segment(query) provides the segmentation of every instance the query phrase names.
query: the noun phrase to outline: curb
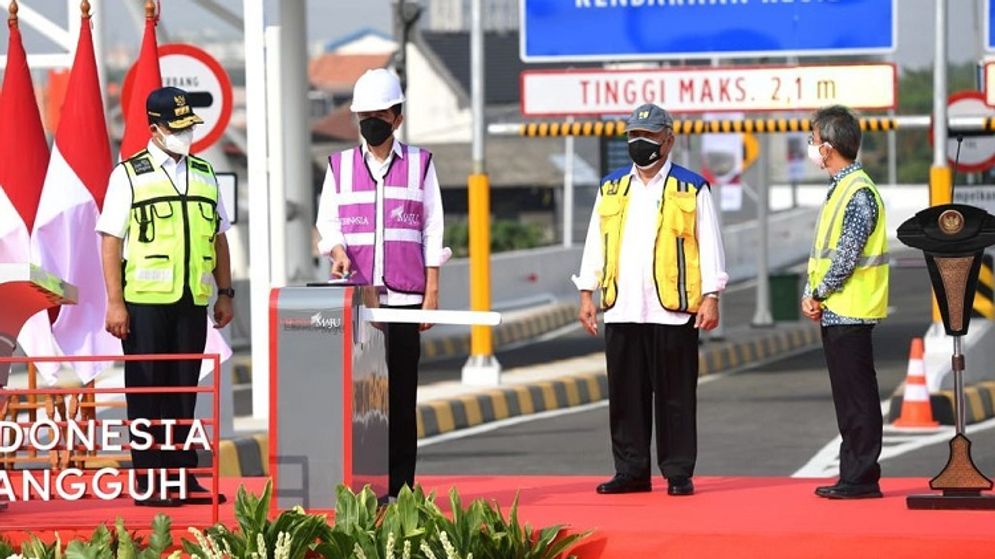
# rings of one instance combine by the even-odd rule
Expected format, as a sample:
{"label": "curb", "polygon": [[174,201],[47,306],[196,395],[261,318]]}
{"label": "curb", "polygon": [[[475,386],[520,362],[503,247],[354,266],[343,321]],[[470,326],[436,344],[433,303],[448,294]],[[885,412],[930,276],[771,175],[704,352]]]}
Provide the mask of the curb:
{"label": "curb", "polygon": [[[419,404],[417,411],[417,430],[419,439],[443,434],[507,418],[583,405],[607,399],[607,374],[603,370],[566,376],[544,381],[491,389],[486,392]],[[719,343],[708,347],[699,353],[699,377],[736,370],[746,366],[816,346],[820,341],[818,325],[799,324],[754,339],[737,342]]]}
{"label": "curb", "polygon": [[[493,335],[495,349],[538,336],[576,322],[579,309],[577,304],[559,303],[546,310],[533,316],[511,322],[503,323],[494,328]],[[458,334],[449,336],[422,340],[422,358],[426,360],[437,360],[470,355],[470,334]]]}
{"label": "curb", "polygon": [[[261,433],[254,435],[229,439],[223,439],[218,450],[219,456],[219,474],[224,477],[256,477],[269,475],[268,444],[268,434]],[[209,461],[209,454],[204,454]],[[208,461],[207,466],[211,465]]]}
{"label": "curb", "polygon": [[[995,381],[983,381],[978,383],[965,387],[965,416],[966,424],[978,423],[995,417]],[[953,389],[930,393],[930,403],[934,420],[943,425],[955,425],[955,395]],[[904,390],[893,395],[890,402],[889,423],[893,423],[900,415]]]}

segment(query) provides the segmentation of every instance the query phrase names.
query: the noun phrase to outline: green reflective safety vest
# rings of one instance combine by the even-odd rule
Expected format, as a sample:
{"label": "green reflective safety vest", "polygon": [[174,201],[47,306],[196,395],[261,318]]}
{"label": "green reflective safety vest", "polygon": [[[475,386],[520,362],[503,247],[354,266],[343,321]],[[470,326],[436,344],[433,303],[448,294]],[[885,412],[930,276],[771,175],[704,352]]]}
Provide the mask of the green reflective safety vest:
{"label": "green reflective safety vest", "polygon": [[879,192],[863,169],[849,174],[842,179],[822,208],[808,265],[809,285],[814,289],[821,283],[829,269],[843,231],[845,209],[856,192],[862,188],[867,188],[872,193],[878,209],[877,223],[866,243],[851,277],[844,283],[843,288],[833,293],[824,301],[824,305],[835,314],[846,317],[862,319],[881,319],[887,316],[889,284],[888,245],[885,211]]}
{"label": "green reflective safety vest", "polygon": [[132,186],[132,204],[126,253],[124,298],[126,302],[144,304],[168,304],[178,302],[188,286],[196,305],[207,305],[213,290],[213,272],[216,262],[214,241],[221,221],[217,213],[218,191],[216,179],[211,165],[202,159],[190,156],[186,158],[187,191],[182,195],[163,168],[155,163],[146,150],[123,162]]}

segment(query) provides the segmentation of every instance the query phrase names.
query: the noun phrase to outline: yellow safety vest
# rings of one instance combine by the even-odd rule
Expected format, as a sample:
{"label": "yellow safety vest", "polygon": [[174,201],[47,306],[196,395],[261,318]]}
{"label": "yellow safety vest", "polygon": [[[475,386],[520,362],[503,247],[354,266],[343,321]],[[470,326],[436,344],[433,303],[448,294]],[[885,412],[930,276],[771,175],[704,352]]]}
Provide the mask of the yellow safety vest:
{"label": "yellow safety vest", "polygon": [[844,176],[822,208],[808,265],[809,284],[813,289],[821,283],[829,269],[843,231],[845,209],[856,192],[862,188],[870,189],[879,210],[876,226],[866,243],[851,277],[846,280],[842,289],[833,293],[824,301],[824,305],[835,314],[846,317],[862,319],[881,319],[887,316],[889,285],[888,245],[885,212],[879,192],[863,169]]}
{"label": "yellow safety vest", "polygon": [[[654,277],[659,301],[662,307],[670,311],[694,313],[699,309],[702,298],[697,231],[697,194],[706,184],[704,178],[673,164],[671,174],[666,178],[658,219],[657,236],[654,254]],[[631,174],[618,172],[606,178],[601,188],[601,199],[597,207],[604,246],[604,267],[601,278],[602,308],[607,310],[615,304],[618,292],[619,259],[631,183]]]}
{"label": "yellow safety vest", "polygon": [[131,183],[133,196],[126,254],[124,300],[131,303],[150,304],[171,304],[181,299],[185,288],[189,288],[195,305],[207,305],[213,290],[213,271],[217,262],[214,244],[220,221],[217,211],[218,192],[216,179],[211,165],[202,159],[190,156],[186,158],[187,191],[182,195],[165,171],[155,163],[146,150],[123,162]]}

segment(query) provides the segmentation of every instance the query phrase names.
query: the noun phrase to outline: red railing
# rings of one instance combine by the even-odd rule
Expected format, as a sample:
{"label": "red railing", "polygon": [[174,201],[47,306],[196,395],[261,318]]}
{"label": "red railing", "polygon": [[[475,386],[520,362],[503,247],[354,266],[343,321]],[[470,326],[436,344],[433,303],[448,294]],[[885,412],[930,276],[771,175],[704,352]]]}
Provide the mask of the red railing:
{"label": "red railing", "polygon": [[[220,390],[221,360],[219,354],[150,354],[141,355],[40,357],[0,357],[0,364],[67,363],[90,362],[131,362],[208,360],[212,362],[213,376],[211,386],[181,387],[99,388],[94,387],[9,389],[0,387],[0,397],[26,396],[32,403],[40,396],[93,396],[100,395],[212,393],[212,411],[210,419],[199,420],[201,425],[211,425],[212,464],[210,468],[187,468],[185,472],[211,474],[211,524],[219,522],[219,503],[220,487],[219,483],[220,459]],[[0,512],[0,525],[5,530],[38,530],[38,525],[11,526],[3,521],[3,516],[10,512]],[[94,399],[94,421],[99,425],[106,420],[95,420],[96,407],[120,407],[107,403],[97,403]],[[93,528],[93,525],[80,526],[46,526],[46,529],[75,529],[83,527]],[[191,425],[197,420],[175,420],[175,425]],[[130,425],[133,420],[121,419],[121,425]],[[65,426],[70,421],[53,421],[59,426]],[[148,468],[131,468],[122,470],[148,471]],[[36,421],[26,422],[17,421],[18,425],[34,424]],[[151,420],[152,425],[162,424],[162,420]],[[130,443],[121,443],[122,448],[130,448]],[[172,468],[165,471],[173,473],[179,470]],[[9,507],[16,507],[18,503],[10,503]]]}

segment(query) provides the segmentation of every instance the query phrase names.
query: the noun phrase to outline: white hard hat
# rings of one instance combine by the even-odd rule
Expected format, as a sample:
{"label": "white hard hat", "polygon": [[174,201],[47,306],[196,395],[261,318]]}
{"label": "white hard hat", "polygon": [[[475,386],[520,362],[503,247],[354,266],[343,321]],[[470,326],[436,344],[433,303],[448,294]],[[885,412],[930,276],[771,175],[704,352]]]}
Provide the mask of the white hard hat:
{"label": "white hard hat", "polygon": [[380,68],[366,71],[357,81],[354,87],[352,103],[350,108],[353,113],[370,112],[388,109],[396,105],[403,103],[405,99],[397,76],[386,69]]}

